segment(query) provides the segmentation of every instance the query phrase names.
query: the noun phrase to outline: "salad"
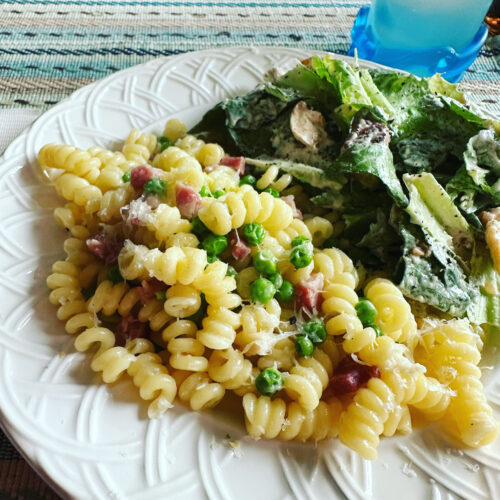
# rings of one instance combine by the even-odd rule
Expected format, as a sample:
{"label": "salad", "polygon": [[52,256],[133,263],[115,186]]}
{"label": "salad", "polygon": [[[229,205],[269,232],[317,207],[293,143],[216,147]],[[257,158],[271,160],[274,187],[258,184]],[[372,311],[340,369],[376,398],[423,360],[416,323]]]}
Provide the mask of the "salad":
{"label": "salad", "polygon": [[221,102],[209,111],[189,133],[220,144],[231,154],[244,156],[258,171],[274,166],[294,177],[306,189],[312,213],[320,214],[333,210],[338,212],[341,231],[324,242],[323,247],[339,247],[370,274],[383,274],[391,278],[414,305],[444,317],[467,317],[471,322],[496,330],[500,325],[499,279],[500,259],[500,142],[497,136],[500,123],[484,116],[467,104],[463,93],[438,75],[427,80],[390,70],[366,69],[326,56],[307,59],[285,74],[270,73],[265,84],[250,93]]}

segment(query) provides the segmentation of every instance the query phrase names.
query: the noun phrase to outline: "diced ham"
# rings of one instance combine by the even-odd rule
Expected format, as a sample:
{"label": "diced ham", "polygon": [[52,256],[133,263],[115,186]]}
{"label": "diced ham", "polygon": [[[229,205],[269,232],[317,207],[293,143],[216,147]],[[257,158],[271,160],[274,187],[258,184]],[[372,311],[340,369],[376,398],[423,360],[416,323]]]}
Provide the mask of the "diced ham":
{"label": "diced ham", "polygon": [[191,186],[187,184],[181,182],[177,182],[176,187],[176,203],[179,210],[182,216],[189,218],[191,218],[197,215],[199,208],[201,204],[201,197],[199,193]]}
{"label": "diced ham", "polygon": [[129,341],[137,338],[146,337],[149,335],[149,329],[147,324],[140,322],[134,315],[130,314],[123,317],[118,326],[115,333],[116,345],[123,346]]}
{"label": "diced ham", "polygon": [[308,309],[310,311],[316,311],[322,301],[322,297],[321,293],[324,285],[324,277],[322,273],[316,273],[311,275],[308,279],[300,282],[295,286],[295,293],[297,305],[300,308]]}
{"label": "diced ham", "polygon": [[238,235],[237,231],[233,231],[230,238],[231,252],[233,257],[237,260],[242,260],[246,258],[251,252],[250,248]]}
{"label": "diced ham", "polygon": [[154,177],[162,177],[165,173],[160,169],[154,168],[146,164],[135,167],[131,170],[131,175],[130,182],[132,186],[135,190],[142,190],[147,181]]}
{"label": "diced ham", "polygon": [[144,304],[155,297],[156,292],[162,291],[166,289],[166,285],[162,282],[156,279],[157,278],[153,278],[149,280],[141,280],[141,287],[138,288],[138,293],[142,304]]}
{"label": "diced ham", "polygon": [[375,377],[380,378],[380,369],[376,366],[371,366],[357,363],[350,357],[344,360],[339,364],[330,380],[327,391],[333,395],[338,396],[356,391],[363,385],[367,383],[369,379]]}
{"label": "diced ham", "polygon": [[141,190],[144,186],[148,180],[150,180],[153,176],[153,168],[148,165],[140,165],[132,169],[131,174],[130,182],[132,186],[135,190]]}
{"label": "diced ham", "polygon": [[228,166],[232,168],[237,171],[239,175],[244,175],[245,173],[245,169],[246,165],[244,157],[236,157],[226,156],[218,163],[221,165]]}
{"label": "diced ham", "polygon": [[296,206],[294,198],[294,195],[289,195],[281,197],[281,200],[291,207],[293,217],[297,218],[301,220],[303,219],[302,213]]}
{"label": "diced ham", "polygon": [[123,246],[123,242],[103,233],[98,233],[88,238],[86,241],[87,248],[95,255],[102,260],[105,264],[110,265],[117,264],[118,256]]}

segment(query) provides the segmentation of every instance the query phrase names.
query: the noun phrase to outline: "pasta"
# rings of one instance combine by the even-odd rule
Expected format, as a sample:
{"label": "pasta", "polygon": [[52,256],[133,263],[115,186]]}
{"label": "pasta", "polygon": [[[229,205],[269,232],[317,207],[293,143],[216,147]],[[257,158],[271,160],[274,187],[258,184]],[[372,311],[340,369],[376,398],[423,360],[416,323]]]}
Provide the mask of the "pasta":
{"label": "pasta", "polygon": [[244,185],[236,191],[228,193],[220,199],[204,198],[199,212],[199,216],[203,223],[215,234],[224,235],[246,223],[257,221],[261,223],[270,231],[278,231],[287,227],[292,220],[292,209],[283,201],[275,198],[269,193],[259,193],[250,186]]}
{"label": "pasta", "polygon": [[311,439],[316,441],[338,436],[338,423],[342,408],[340,402],[335,398],[328,402],[323,401],[312,411],[306,412],[297,402],[286,403],[283,399],[277,398],[273,400],[264,396],[257,397],[253,394],[248,394],[243,397],[243,403],[246,425],[248,433],[255,438],[264,437],[268,439],[278,438],[284,440],[298,439],[304,441]]}
{"label": "pasta", "polygon": [[139,388],[139,393],[142,399],[151,402],[148,407],[148,414],[150,418],[159,416],[171,407],[177,391],[177,386],[173,377],[169,375],[167,368],[163,365],[161,357],[153,352],[146,352],[138,355],[128,368],[127,373],[132,377],[134,385]]}
{"label": "pasta", "polygon": [[65,202],[54,211],[54,218],[69,234],[62,247],[66,257],[55,262],[47,279],[50,301],[68,333],[75,335],[74,348],[91,356],[90,368],[109,384],[128,377],[148,406],[149,418],[160,417],[178,400],[196,412],[219,405],[229,391],[241,401],[247,433],[256,438],[309,441],[336,438],[366,459],[375,459],[381,437],[412,432],[412,418],[437,422],[467,446],[481,446],[494,440],[500,428],[484,394],[479,365],[482,345],[481,327],[460,319],[427,316],[412,306],[393,282],[356,266],[345,252],[328,244],[344,230],[338,213],[315,207],[302,183],[274,165],[262,170],[248,166],[243,157],[229,157],[221,146],[188,134],[185,125],[176,119],[167,121],[163,137],[132,130],[119,152],[94,146],[85,151],[73,146],[48,144],[38,155],[40,167]]}

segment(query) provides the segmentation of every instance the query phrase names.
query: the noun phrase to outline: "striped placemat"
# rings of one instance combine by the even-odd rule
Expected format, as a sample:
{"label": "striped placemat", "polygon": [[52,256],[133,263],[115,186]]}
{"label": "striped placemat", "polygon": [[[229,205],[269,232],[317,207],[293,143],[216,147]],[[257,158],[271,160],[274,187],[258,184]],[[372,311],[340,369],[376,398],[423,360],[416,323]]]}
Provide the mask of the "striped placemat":
{"label": "striped placemat", "polygon": [[[350,31],[357,12],[368,1],[326,0],[272,1],[268,0],[236,1],[225,0],[139,1],[83,0],[79,1],[57,0],[0,0],[0,108],[11,109],[27,108],[46,109],[79,88],[114,72],[158,57],[215,47],[241,45],[269,45],[308,48],[346,54],[350,44]],[[26,464],[4,435],[0,433],[0,499],[51,499],[57,497]],[[463,78],[463,88],[471,92],[471,98],[500,116],[500,37],[489,39],[478,58]]]}
{"label": "striped placemat", "polygon": [[[113,72],[157,57],[195,50],[232,45],[277,45],[325,50],[345,54],[350,44],[350,30],[359,7],[368,1],[327,0],[271,1],[258,0],[244,1],[185,0],[181,1],[115,1],[3,0],[0,4],[0,107],[30,106],[44,109],[49,107],[78,88]],[[473,98],[499,114],[500,42],[491,38],[464,78],[464,88],[474,92]]]}

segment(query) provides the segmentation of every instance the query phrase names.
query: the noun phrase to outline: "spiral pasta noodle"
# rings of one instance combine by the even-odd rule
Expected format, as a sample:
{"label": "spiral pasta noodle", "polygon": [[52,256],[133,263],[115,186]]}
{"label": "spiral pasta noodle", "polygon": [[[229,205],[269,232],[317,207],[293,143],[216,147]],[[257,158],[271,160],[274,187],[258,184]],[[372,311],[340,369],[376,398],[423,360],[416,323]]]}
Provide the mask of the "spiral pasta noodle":
{"label": "spiral pasta noodle", "polygon": [[222,350],[214,350],[211,355],[208,362],[208,373],[211,378],[222,385],[225,389],[232,390],[247,388],[251,385],[252,380],[252,363],[239,351],[232,348]]}
{"label": "spiral pasta noodle", "polygon": [[94,316],[87,311],[86,305],[81,294],[80,284],[77,276],[79,272],[78,267],[74,264],[68,261],[57,261],[52,267],[52,272],[47,279],[47,285],[52,291],[49,296],[50,303],[58,306],[57,315],[58,319],[65,321],[65,328],[67,333],[74,334],[85,328],[89,328],[94,326]]}
{"label": "spiral pasta noodle", "polygon": [[156,136],[138,131],[137,129],[132,129],[123,146],[122,152],[128,162],[132,162],[135,164],[139,164],[147,162],[154,152],[157,146],[157,141]]}
{"label": "spiral pasta noodle", "polygon": [[91,369],[96,372],[102,372],[102,378],[105,383],[114,383],[122,374],[126,372],[135,359],[136,354],[153,351],[153,346],[147,339],[135,339],[127,343],[125,347],[114,346],[115,342],[115,338],[113,332],[105,328],[95,327],[86,330],[78,335],[75,340],[75,347],[79,352],[86,351],[94,344],[99,345],[98,349],[93,356],[91,363]]}
{"label": "spiral pasta noodle", "polygon": [[369,282],[365,287],[365,295],[375,306],[378,312],[376,323],[384,333],[390,336],[396,341],[404,343],[412,350],[418,341],[417,332],[417,326],[410,307],[397,287],[390,281],[382,278],[378,278]]}
{"label": "spiral pasta noodle", "polygon": [[243,398],[243,405],[247,432],[254,438],[278,439],[285,440],[297,439],[302,441],[311,440],[317,441],[337,436],[338,432],[339,419],[342,409],[341,403],[335,398],[327,402],[323,401],[312,411],[305,411],[297,402],[286,403],[283,399],[277,398],[272,400],[268,397],[262,396],[258,397],[253,394],[246,394]]}
{"label": "spiral pasta noodle", "polygon": [[127,172],[135,165],[133,163],[128,161],[122,153],[114,152],[94,146],[87,150],[90,155],[100,161],[100,172],[98,176],[95,180],[95,184],[104,192],[119,187],[123,182],[122,177]]}
{"label": "spiral pasta noodle", "polygon": [[70,145],[64,145],[48,144],[41,149],[38,155],[38,161],[42,169],[49,168],[59,169],[83,179],[90,183],[94,183],[99,176],[100,172],[101,162],[98,158],[93,157],[90,153]]}
{"label": "spiral pasta noodle", "polygon": [[272,166],[266,169],[266,170],[257,181],[256,186],[259,190],[263,190],[267,188],[273,189],[279,192],[281,192],[287,188],[291,184],[293,177],[289,174],[284,174],[280,176],[279,168],[276,166]]}
{"label": "spiral pasta noodle", "polygon": [[441,382],[448,384],[450,389],[455,391],[456,395],[450,403],[447,417],[444,422],[445,426],[468,446],[477,447],[490,443],[495,439],[499,431],[499,423],[494,419],[493,411],[486,399],[481,381],[481,371],[478,366],[481,357],[479,348],[481,342],[476,333],[473,332],[466,320],[453,320],[448,322],[442,322],[433,328],[425,330],[423,334],[427,347],[427,356],[421,360]]}
{"label": "spiral pasta noodle", "polygon": [[299,359],[297,365],[291,368],[288,375],[285,377],[284,388],[290,398],[297,401],[304,410],[311,411],[315,409],[318,405],[323,391],[326,387],[333,372],[334,367],[332,361],[328,355],[320,349],[316,348],[313,355],[309,357],[304,357]]}
{"label": "spiral pasta noodle", "polygon": [[198,372],[190,374],[185,372],[178,372],[174,374],[179,382],[179,396],[180,400],[190,404],[191,409],[197,411],[214,407],[221,401],[225,393],[225,389],[222,385],[212,381],[207,373]]}
{"label": "spiral pasta noodle", "polygon": [[209,198],[204,198],[199,211],[199,217],[208,228],[216,234],[224,235],[246,223],[253,222],[259,222],[271,232],[279,231],[287,227],[293,219],[292,210],[286,203],[265,192],[259,193],[250,186],[244,185],[236,191],[228,193],[219,199]]}
{"label": "spiral pasta noodle", "polygon": [[138,387],[141,398],[147,401],[151,401],[148,407],[148,414],[150,418],[158,417],[171,407],[177,391],[177,386],[173,377],[169,374],[167,369],[164,365],[160,356],[151,352],[146,352],[138,355],[128,368],[127,373],[132,377],[134,385]]}
{"label": "spiral pasta noodle", "polygon": [[227,308],[210,305],[207,309],[207,314],[202,323],[203,327],[197,332],[197,337],[200,342],[207,347],[213,349],[228,349],[232,344],[236,336],[236,329],[240,326],[241,322],[239,313],[234,312]]}
{"label": "spiral pasta noodle", "polygon": [[169,363],[174,369],[195,372],[203,372],[207,370],[208,366],[208,359],[204,357],[205,349],[204,345],[196,338],[197,327],[194,323],[188,320],[181,320],[171,323],[162,333],[163,340],[167,341],[167,348],[170,353],[170,358]]}

